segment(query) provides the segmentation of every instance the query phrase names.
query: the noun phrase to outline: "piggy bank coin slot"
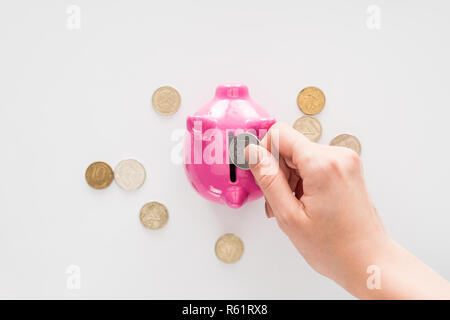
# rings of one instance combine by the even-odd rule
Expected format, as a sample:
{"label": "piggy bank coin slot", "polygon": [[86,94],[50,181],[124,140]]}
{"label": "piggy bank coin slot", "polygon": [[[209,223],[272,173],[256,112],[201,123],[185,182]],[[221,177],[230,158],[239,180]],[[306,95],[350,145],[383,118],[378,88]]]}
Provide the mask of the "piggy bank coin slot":
{"label": "piggy bank coin slot", "polygon": [[[230,180],[232,183],[236,182],[236,166],[233,164],[235,163],[230,162],[229,167],[229,174]],[[229,150],[231,149],[230,146],[231,141],[234,139],[234,134],[231,132],[230,131],[228,136],[229,146]]]}

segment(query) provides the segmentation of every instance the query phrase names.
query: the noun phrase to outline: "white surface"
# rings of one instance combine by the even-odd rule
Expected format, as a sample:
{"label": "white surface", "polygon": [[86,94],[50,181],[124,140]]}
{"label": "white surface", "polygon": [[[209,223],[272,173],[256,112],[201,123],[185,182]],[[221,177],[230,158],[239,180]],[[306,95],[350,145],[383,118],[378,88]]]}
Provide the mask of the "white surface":
{"label": "white surface", "polygon": [[[173,130],[185,127],[185,118],[212,98],[216,84],[227,82],[241,82],[248,85],[251,96],[279,120],[292,123],[301,115],[296,106],[296,94],[307,85],[316,85],[326,93],[327,105],[318,117],[324,129],[320,143],[328,143],[335,135],[346,132],[358,135],[363,147],[362,155],[369,189],[387,228],[394,238],[448,279],[450,275],[450,203],[448,199],[450,175],[449,131],[450,5],[445,1],[211,1],[30,1],[4,1],[0,6],[0,140],[1,144],[0,217],[0,298],[352,298],[344,290],[311,270],[273,221],[265,219],[262,199],[235,211],[202,199],[189,185],[182,166],[171,163],[169,154],[176,143],[170,140]],[[91,189],[84,180],[85,169],[92,161],[105,161],[114,167],[121,159],[136,158],[145,166],[149,177],[143,187],[135,192],[126,192],[113,184],[103,192]],[[243,239],[246,249],[243,259],[235,265],[225,265],[215,258],[214,247],[215,240],[225,232],[234,232]],[[167,83],[181,92],[182,106],[174,117],[159,117],[151,107],[151,95],[156,88]],[[162,201],[170,210],[170,221],[164,229],[154,232],[144,229],[140,224],[138,216],[141,205],[152,200]],[[81,7],[81,30],[66,29],[67,8],[71,3]],[[81,271],[81,290],[67,290],[66,267],[77,264]],[[381,8],[381,30],[368,30],[366,9],[373,3]]]}

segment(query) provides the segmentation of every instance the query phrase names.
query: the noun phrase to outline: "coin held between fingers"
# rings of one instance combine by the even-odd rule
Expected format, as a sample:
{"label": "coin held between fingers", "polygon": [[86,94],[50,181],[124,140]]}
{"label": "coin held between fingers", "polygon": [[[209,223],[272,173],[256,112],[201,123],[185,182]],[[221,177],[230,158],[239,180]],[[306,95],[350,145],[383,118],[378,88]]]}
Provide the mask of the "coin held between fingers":
{"label": "coin held between fingers", "polygon": [[[249,170],[250,168],[249,163],[246,158],[245,151],[246,147],[251,144],[256,145],[260,143],[259,139],[254,135],[250,133],[245,132],[233,137],[229,144],[229,153],[230,161],[237,167],[244,170]],[[254,159],[250,158],[251,161],[255,161]]]}

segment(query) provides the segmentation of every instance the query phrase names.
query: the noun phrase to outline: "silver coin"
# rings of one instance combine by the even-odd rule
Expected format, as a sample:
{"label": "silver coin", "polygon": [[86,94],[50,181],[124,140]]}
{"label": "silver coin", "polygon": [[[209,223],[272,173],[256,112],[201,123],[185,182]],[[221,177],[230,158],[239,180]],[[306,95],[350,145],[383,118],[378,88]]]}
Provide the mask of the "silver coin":
{"label": "silver coin", "polygon": [[145,204],[141,209],[140,214],[140,220],[143,226],[149,229],[154,230],[162,228],[166,224],[168,220],[169,216],[168,210],[165,205],[157,201],[153,201]]}
{"label": "silver coin", "polygon": [[244,152],[246,147],[251,144],[259,145],[259,141],[260,142],[256,136],[250,133],[242,133],[236,136],[235,136],[230,140],[229,145],[229,151],[230,161],[236,166],[241,169],[246,170],[250,170],[249,165],[245,159],[245,154]]}
{"label": "silver coin", "polygon": [[132,159],[127,159],[119,162],[115,168],[114,173],[114,177],[116,182],[119,187],[125,190],[135,190],[141,187],[145,181],[146,177],[146,171],[142,164],[136,160]]}
{"label": "silver coin", "polygon": [[360,155],[361,155],[361,144],[359,140],[354,136],[349,134],[341,134],[334,138],[330,143],[331,146],[340,146],[345,147],[351,149]]}

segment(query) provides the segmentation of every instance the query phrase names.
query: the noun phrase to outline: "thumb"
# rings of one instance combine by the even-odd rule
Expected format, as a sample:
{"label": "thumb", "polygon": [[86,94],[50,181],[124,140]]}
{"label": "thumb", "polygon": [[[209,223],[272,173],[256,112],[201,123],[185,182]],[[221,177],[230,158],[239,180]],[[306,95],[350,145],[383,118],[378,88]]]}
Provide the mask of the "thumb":
{"label": "thumb", "polygon": [[255,180],[261,189],[275,216],[281,222],[289,222],[291,218],[298,215],[299,213],[306,216],[299,201],[295,196],[290,187],[285,175],[279,167],[279,163],[269,151],[261,146],[249,144],[245,150],[245,156]]}

